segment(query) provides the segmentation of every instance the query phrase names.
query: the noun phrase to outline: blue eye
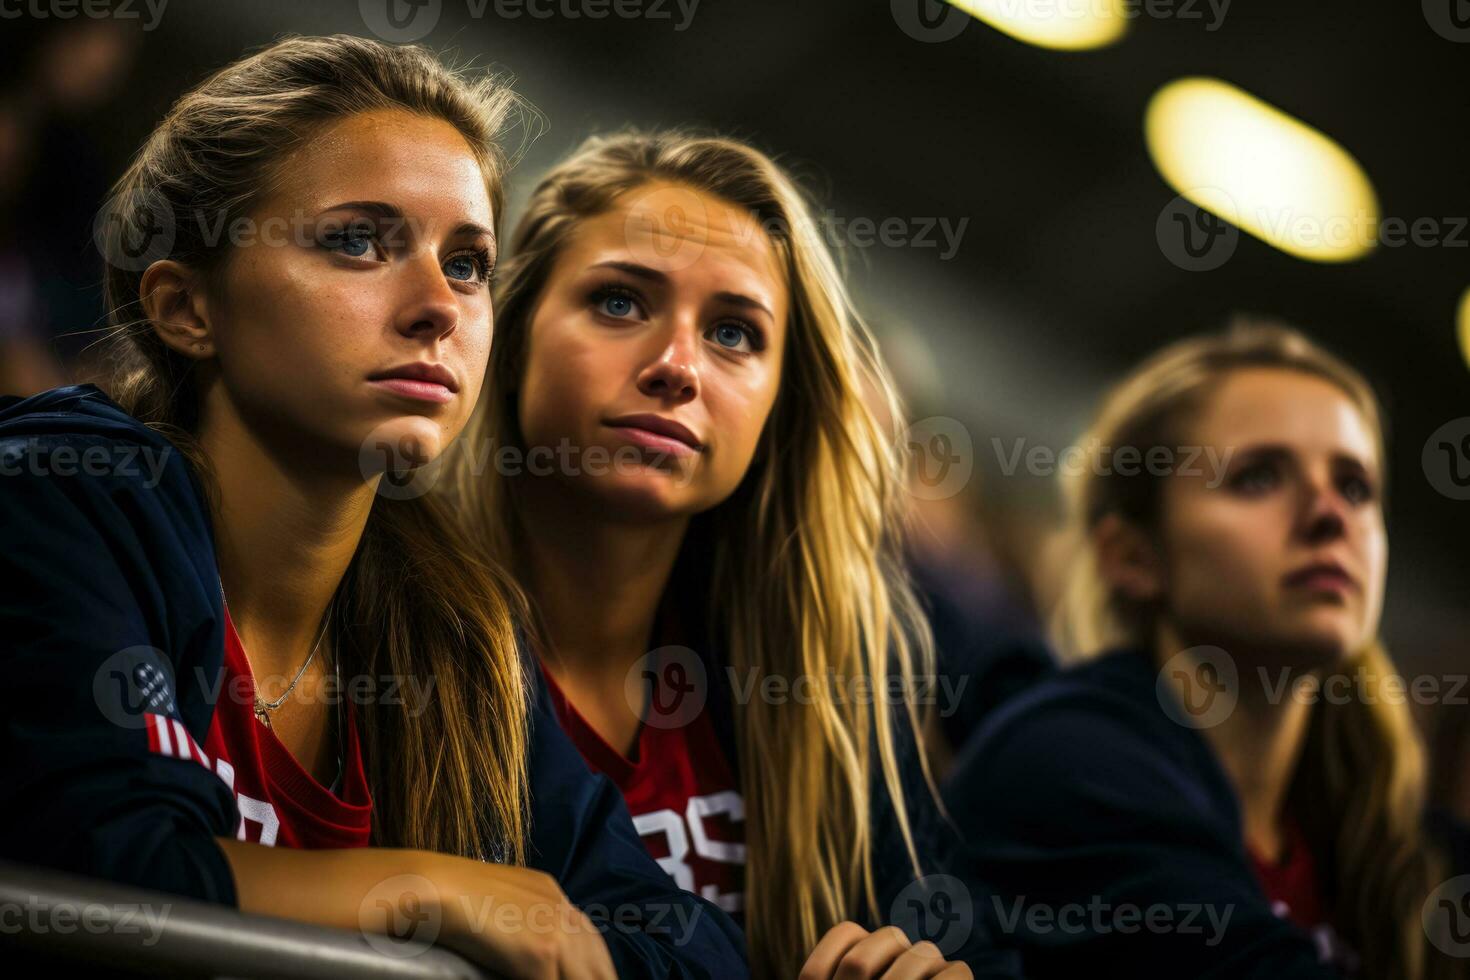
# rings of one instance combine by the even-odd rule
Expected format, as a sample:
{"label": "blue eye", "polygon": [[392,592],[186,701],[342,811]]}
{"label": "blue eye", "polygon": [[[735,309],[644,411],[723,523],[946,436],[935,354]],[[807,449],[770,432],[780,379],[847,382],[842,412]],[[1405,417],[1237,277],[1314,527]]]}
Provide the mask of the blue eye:
{"label": "blue eye", "polygon": [[326,230],[321,234],[320,243],[325,249],[352,257],[367,257],[375,250],[376,232],[372,227],[360,223],[349,227]]}
{"label": "blue eye", "polygon": [[471,281],[479,276],[479,269],[478,264],[472,256],[466,255],[454,256],[445,264],[445,268],[451,278],[467,281]]}
{"label": "blue eye", "polygon": [[641,315],[642,309],[639,296],[628,288],[613,283],[600,286],[590,293],[589,301],[597,313],[615,319],[624,319]]}
{"label": "blue eye", "polygon": [[345,254],[355,257],[365,256],[371,248],[371,238],[364,236],[343,236],[336,247]]}
{"label": "blue eye", "polygon": [[611,316],[620,318],[630,315],[633,311],[634,306],[632,300],[626,296],[614,294],[605,297],[602,302],[603,311]]}
{"label": "blue eye", "polygon": [[761,343],[760,332],[744,323],[734,322],[724,322],[712,326],[707,336],[726,350],[739,354],[753,354],[765,347]]}
{"label": "blue eye", "polygon": [[590,291],[586,300],[596,314],[612,319],[640,319],[646,317],[646,308],[642,295],[632,288],[615,281],[603,283]]}

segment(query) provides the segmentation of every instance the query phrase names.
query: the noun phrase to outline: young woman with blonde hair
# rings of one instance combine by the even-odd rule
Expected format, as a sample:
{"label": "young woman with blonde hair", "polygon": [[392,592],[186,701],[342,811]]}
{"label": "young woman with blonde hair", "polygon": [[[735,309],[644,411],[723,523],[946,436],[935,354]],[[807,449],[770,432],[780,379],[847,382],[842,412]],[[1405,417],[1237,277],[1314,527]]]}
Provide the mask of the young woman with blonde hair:
{"label": "young woman with blonde hair", "polygon": [[111,400],[88,385],[0,403],[0,535],[5,674],[21,690],[0,721],[0,846],[7,857],[317,924],[391,933],[432,920],[438,939],[507,977],[697,976],[744,974],[738,934],[723,913],[671,887],[641,846],[614,788],[586,772],[548,710],[532,701],[511,618],[519,602],[509,581],[477,558],[433,499],[385,491],[384,470],[434,461],[465,425],[484,379],[493,321],[490,291],[506,161],[495,140],[517,101],[499,81],[457,76],[426,50],[344,37],[286,39],[223,69],[178,100],[117,184],[102,230],[120,362]]}
{"label": "young woman with blonde hair", "polygon": [[1425,832],[1425,759],[1406,704],[1390,695],[1395,672],[1378,637],[1388,551],[1383,502],[1386,460],[1377,400],[1360,374],[1293,330],[1244,322],[1224,334],[1185,339],[1156,354],[1110,391],[1080,446],[1086,455],[1067,488],[1078,555],[1057,618],[1057,643],[1065,657],[1083,662],[1021,695],[988,720],[967,749],[945,794],[952,811],[975,814],[965,826],[972,856],[1000,893],[1009,937],[1023,949],[1027,976],[1335,977],[1413,980],[1452,975],[1453,962],[1428,941],[1421,920],[1426,901],[1448,872]]}
{"label": "young woman with blonde hair", "polygon": [[914,741],[921,678],[932,673],[928,634],[901,559],[905,449],[863,401],[870,389],[900,418],[893,391],[802,193],[771,159],[738,141],[662,131],[593,137],[543,178],[531,196],[502,267],[490,387],[456,461],[456,492],[478,537],[517,574],[533,600],[531,634],[559,714],[590,765],[616,778],[648,846],[676,881],[743,917],[754,970],[764,976],[965,976],[969,971],[891,926],[897,897],[923,875],[943,870],[944,833]]}

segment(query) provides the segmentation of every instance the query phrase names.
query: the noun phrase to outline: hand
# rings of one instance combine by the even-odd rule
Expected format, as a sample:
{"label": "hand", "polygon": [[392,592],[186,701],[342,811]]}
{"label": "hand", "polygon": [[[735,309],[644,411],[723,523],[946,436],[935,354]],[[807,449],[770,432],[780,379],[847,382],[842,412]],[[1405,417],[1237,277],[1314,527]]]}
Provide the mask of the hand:
{"label": "hand", "polygon": [[553,877],[527,868],[450,858],[428,875],[439,885],[443,925],[442,942],[510,980],[616,980],[616,974],[603,936],[583,912],[571,904]]}
{"label": "hand", "polygon": [[[568,900],[553,877],[526,868],[488,863],[416,849],[356,848],[309,850],[268,846],[221,837],[215,839],[231,865],[241,912],[270,915],[333,928],[383,930],[366,924],[363,913],[377,908],[410,909],[416,917],[426,910],[434,914],[434,939],[511,980],[617,980],[606,943],[595,925]],[[399,923],[394,917],[390,934]]]}
{"label": "hand", "polygon": [[840,923],[829,930],[814,948],[800,974],[799,980],[925,980],[932,977],[947,980],[973,980],[972,972],[965,964],[947,962],[935,945],[929,942],[912,943],[899,928],[888,926],[871,933],[855,923],[849,921]]}

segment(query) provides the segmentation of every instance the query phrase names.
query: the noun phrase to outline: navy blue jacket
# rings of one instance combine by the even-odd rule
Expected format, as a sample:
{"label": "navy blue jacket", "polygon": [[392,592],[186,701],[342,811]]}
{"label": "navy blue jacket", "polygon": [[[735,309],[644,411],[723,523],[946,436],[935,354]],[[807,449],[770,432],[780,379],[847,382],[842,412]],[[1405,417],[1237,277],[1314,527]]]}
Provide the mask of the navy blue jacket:
{"label": "navy blue jacket", "polygon": [[[0,661],[7,698],[0,720],[0,856],[223,904],[237,903],[233,876],[215,837],[233,836],[239,820],[232,793],[220,779],[199,764],[150,753],[140,717],[145,709],[179,718],[199,744],[206,740],[223,657],[223,620],[210,518],[187,460],[165,438],[137,422],[90,385],[0,401]],[[540,690],[531,721],[529,865],[554,876],[570,899],[602,927],[620,977],[727,977],[747,975],[742,936],[725,912],[675,887],[644,849],[615,785],[589,773],[556,721],[544,690]]]}
{"label": "navy blue jacket", "polygon": [[[1118,651],[1059,673],[1019,695],[990,715],[962,753],[943,794],[952,812],[963,815],[968,857],[1000,893],[998,911],[1007,940],[1022,948],[1027,977],[1131,976],[1236,980],[1334,980],[1338,971],[1320,962],[1313,940],[1291,923],[1275,916],[1245,854],[1237,796],[1202,733],[1172,721],[1157,701],[1153,661],[1142,651]],[[1144,918],[1156,906],[1153,929]]]}

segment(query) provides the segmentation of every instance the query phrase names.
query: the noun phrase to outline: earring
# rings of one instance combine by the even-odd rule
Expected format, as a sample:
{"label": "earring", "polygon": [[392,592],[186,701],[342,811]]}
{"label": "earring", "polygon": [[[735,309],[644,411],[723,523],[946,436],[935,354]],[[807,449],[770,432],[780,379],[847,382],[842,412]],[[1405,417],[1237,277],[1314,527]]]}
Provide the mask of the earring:
{"label": "earring", "polygon": [[195,347],[196,351],[201,352],[205,351],[205,344],[201,343],[196,343]]}

